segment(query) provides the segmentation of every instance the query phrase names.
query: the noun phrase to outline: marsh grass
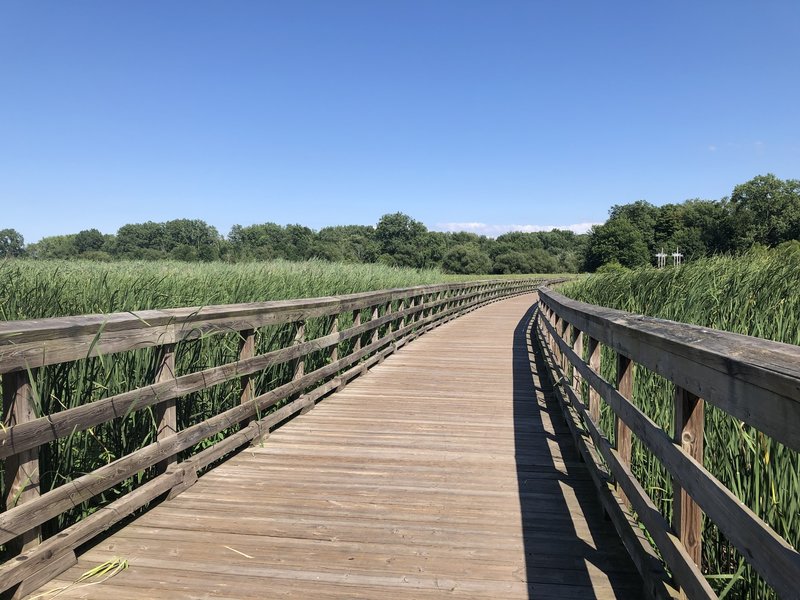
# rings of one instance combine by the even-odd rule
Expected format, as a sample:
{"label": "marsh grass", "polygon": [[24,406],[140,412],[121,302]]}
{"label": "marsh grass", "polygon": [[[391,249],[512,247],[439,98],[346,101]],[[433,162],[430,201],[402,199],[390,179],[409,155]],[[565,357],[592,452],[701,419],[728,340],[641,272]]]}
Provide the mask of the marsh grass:
{"label": "marsh grass", "polygon": [[[564,286],[561,291],[572,298],[593,304],[800,345],[800,251],[796,245],[772,251],[755,251],[739,258],[719,257],[693,262],[680,268],[650,269],[588,277]],[[800,545],[800,460],[797,453],[713,406],[706,403],[704,465],[742,501],[796,548]],[[703,569],[717,592],[730,598],[755,599],[777,597],[755,571],[743,563],[740,555],[711,522],[704,518]],[[674,434],[673,411],[674,385],[643,367],[637,366],[633,394],[634,403],[670,434]],[[632,469],[663,514],[670,520],[672,513],[672,484],[664,469],[634,436],[632,460]],[[613,382],[616,377],[613,352],[603,349],[600,375]],[[601,415],[601,427],[613,441],[613,416],[609,407],[604,404]]]}

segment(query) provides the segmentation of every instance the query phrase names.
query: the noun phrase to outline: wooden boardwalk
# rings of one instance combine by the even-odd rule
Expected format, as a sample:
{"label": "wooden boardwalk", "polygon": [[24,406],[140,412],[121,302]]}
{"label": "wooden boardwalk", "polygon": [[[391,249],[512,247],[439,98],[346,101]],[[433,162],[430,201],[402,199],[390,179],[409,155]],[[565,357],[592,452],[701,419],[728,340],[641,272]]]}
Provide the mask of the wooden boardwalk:
{"label": "wooden boardwalk", "polygon": [[640,598],[643,585],[611,524],[603,519],[593,484],[578,456],[560,411],[538,381],[536,363],[526,344],[526,329],[535,295],[526,295],[489,305],[424,335],[342,390],[275,432],[262,447],[250,448],[203,476],[190,490],[154,508],[81,554],[79,563],[37,593],[70,585],[87,570],[116,556],[128,560],[129,568],[106,581],[92,585],[74,584],[58,598],[217,598],[321,598]]}

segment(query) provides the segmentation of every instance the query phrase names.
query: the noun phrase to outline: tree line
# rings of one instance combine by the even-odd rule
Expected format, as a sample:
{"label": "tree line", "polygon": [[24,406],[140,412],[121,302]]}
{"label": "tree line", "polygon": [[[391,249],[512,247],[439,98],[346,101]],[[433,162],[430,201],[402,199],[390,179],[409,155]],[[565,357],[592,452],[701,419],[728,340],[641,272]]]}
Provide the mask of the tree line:
{"label": "tree line", "polygon": [[611,207],[608,220],[582,236],[567,230],[525,233],[513,232],[492,238],[471,233],[430,231],[420,222],[402,213],[385,214],[375,226],[349,225],[326,227],[316,231],[298,224],[284,226],[273,223],[233,226],[226,237],[202,220],[180,219],[160,223],[150,222],[123,225],[115,234],[103,234],[95,228],[72,234],[47,237],[26,246],[22,235],[14,229],[0,229],[0,256],[100,260],[148,260],[171,259],[189,261],[307,260],[312,259],[358,263],[379,262],[396,266],[439,269],[461,274],[574,272],[637,267],[654,264],[656,252],[680,250],[686,260],[721,253],[738,253],[756,245],[772,247],[791,240],[800,240],[800,180],[782,180],[769,173],[735,187],[731,196],[718,200],[688,200],[682,203],[655,206],[643,200]]}
{"label": "tree line", "polygon": [[222,236],[216,228],[201,220],[179,219],[161,223],[151,222],[124,225],[114,234],[103,234],[95,228],[73,234],[50,236],[26,246],[21,235],[13,229],[0,230],[0,255],[41,259],[140,260],[229,261],[234,262],[279,259],[295,261],[314,259],[358,263],[378,262],[395,266],[421,268],[439,268],[447,272],[465,274],[556,272],[576,272],[579,268],[586,236],[560,230],[530,233],[514,232],[492,238],[471,233],[430,231],[420,222],[402,213],[385,214],[375,226],[349,225],[326,227],[318,231],[296,224],[283,226],[273,223],[233,226],[227,236]]}
{"label": "tree line", "polygon": [[669,255],[677,249],[688,260],[719,254],[739,254],[755,246],[775,247],[783,243],[800,239],[800,180],[782,180],[771,174],[758,176],[745,183],[736,186],[730,196],[717,201],[694,199],[678,204],[653,205],[645,201],[613,206],[609,212],[609,219],[602,225],[593,227],[589,234],[582,263],[583,270],[593,272],[599,269],[634,268],[654,264],[656,253],[663,250]]}

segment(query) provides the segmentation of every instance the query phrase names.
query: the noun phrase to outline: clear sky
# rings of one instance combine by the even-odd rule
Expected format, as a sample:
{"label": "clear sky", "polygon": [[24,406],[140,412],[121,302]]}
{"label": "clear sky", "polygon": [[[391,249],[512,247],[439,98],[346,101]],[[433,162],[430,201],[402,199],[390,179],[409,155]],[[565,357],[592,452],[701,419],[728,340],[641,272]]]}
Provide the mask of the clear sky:
{"label": "clear sky", "polygon": [[644,199],[659,205],[696,197],[718,199],[757,174],[771,172],[782,178],[800,178],[800,1],[397,0],[241,1],[0,1],[0,228],[16,227],[30,243],[44,236],[94,227],[111,234],[123,223],[180,218],[202,218],[226,234],[234,223],[300,223],[316,229],[331,224],[374,224],[384,213],[403,211],[433,229],[464,228],[495,234],[511,226],[564,226],[604,221],[610,205]]}

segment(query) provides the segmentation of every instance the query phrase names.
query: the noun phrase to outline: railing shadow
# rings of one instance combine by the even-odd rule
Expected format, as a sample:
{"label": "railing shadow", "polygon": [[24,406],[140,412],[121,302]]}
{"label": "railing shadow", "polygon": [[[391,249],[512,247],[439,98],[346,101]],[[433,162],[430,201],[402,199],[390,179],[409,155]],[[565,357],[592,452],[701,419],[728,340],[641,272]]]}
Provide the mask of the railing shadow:
{"label": "railing shadow", "polygon": [[552,395],[552,387],[542,353],[532,333],[531,324],[536,312],[535,304],[526,313],[515,329],[513,343],[513,387],[515,454],[525,556],[525,576],[529,598],[553,597],[580,598],[616,597],[625,598],[641,597],[642,584],[612,526],[604,520],[595,488],[574,445],[557,399]]}

